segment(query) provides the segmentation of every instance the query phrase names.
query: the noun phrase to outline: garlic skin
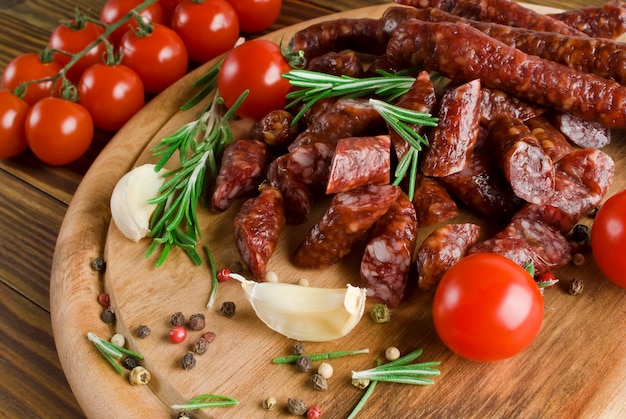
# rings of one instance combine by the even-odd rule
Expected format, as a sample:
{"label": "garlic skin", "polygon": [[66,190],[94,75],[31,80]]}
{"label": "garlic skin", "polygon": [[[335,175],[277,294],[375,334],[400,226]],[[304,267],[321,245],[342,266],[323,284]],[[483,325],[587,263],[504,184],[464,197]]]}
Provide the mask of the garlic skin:
{"label": "garlic skin", "polygon": [[163,184],[165,179],[162,175],[163,170],[157,173],[154,164],[145,164],[133,169],[120,178],[112,193],[110,204],[112,218],[115,224],[124,236],[132,241],[137,242],[150,234],[150,218],[156,208],[156,204],[148,204],[148,200],[157,196],[159,189]]}
{"label": "garlic skin", "polygon": [[323,342],[338,339],[348,334],[358,324],[364,312],[366,299],[366,290],[348,284],[346,288],[322,288],[310,287],[287,283],[258,282],[247,280],[238,274],[231,274],[231,277],[240,281],[247,298],[259,318],[271,329],[289,338],[301,341]]}

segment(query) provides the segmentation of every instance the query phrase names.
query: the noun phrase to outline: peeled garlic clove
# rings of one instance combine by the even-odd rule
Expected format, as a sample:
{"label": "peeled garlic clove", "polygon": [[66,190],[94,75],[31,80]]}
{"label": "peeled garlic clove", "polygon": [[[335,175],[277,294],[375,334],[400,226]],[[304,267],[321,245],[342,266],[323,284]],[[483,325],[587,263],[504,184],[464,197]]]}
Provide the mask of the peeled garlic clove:
{"label": "peeled garlic clove", "polygon": [[248,280],[239,275],[231,274],[231,277],[240,281],[248,300],[259,318],[271,329],[290,338],[297,340],[318,342],[333,340],[347,335],[359,322],[364,312],[366,297],[366,290],[348,284],[346,288],[335,289],[308,287],[288,283],[256,282]]}
{"label": "peeled garlic clove", "polygon": [[148,204],[148,200],[157,196],[159,189],[165,181],[160,172],[156,173],[154,164],[146,164],[133,169],[120,178],[112,193],[110,204],[113,221],[125,237],[136,242],[150,234],[150,218],[156,208],[156,204]]}

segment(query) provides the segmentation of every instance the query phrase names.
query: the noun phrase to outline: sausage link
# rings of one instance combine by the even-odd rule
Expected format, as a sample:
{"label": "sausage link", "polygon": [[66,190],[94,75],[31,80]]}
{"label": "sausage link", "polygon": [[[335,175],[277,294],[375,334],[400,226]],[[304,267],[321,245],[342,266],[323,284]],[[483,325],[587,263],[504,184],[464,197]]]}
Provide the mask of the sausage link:
{"label": "sausage link", "polygon": [[486,126],[498,116],[502,114],[506,114],[521,120],[525,121],[536,116],[543,114],[545,110],[537,105],[523,101],[504,92],[502,90],[483,87],[481,91],[480,124]]}
{"label": "sausage link", "polygon": [[490,37],[476,29],[466,25],[447,23],[433,23],[411,19],[401,23],[393,33],[388,44],[387,54],[392,64],[409,66],[422,65],[451,79],[462,81],[478,79],[488,87],[500,89],[520,98],[576,115],[587,120],[599,122],[608,127],[626,128],[626,88],[619,83],[579,71],[551,61],[527,54]]}
{"label": "sausage link", "polygon": [[415,208],[419,225],[422,227],[433,225],[450,219],[456,217],[459,213],[457,205],[446,189],[437,179],[428,177],[418,173],[416,177],[413,204]]}
{"label": "sausage link", "polygon": [[288,171],[288,166],[289,154],[283,154],[270,163],[267,173],[267,180],[270,185],[278,188],[283,196],[286,220],[287,225],[295,225],[303,223],[308,220],[311,211],[313,200],[311,192],[305,184],[296,178],[292,172]]}
{"label": "sausage link", "polygon": [[357,78],[363,77],[364,71],[363,65],[357,54],[353,51],[347,50],[339,52],[332,51],[320,56],[314,57],[307,61],[306,70],[324,73],[339,76],[345,75],[346,76]]}
{"label": "sausage link", "polygon": [[280,149],[285,149],[296,137],[298,133],[298,126],[292,124],[294,116],[286,110],[272,110],[266,115],[254,123],[251,129],[250,134],[251,139],[262,141],[272,147]]}
{"label": "sausage link", "polygon": [[567,154],[574,150],[573,146],[569,143],[563,134],[548,121],[548,120],[541,116],[537,116],[525,121],[526,126],[530,129],[531,134],[539,141],[545,153],[550,157],[553,162],[557,161]]}
{"label": "sausage link", "polygon": [[573,115],[560,113],[553,118],[555,126],[567,137],[569,141],[578,146],[584,148],[602,148],[611,142],[611,130],[598,123],[587,121]]}
{"label": "sausage link", "polygon": [[626,32],[626,6],[622,0],[612,0],[601,6],[592,6],[566,11],[548,15],[592,37],[615,39]]}

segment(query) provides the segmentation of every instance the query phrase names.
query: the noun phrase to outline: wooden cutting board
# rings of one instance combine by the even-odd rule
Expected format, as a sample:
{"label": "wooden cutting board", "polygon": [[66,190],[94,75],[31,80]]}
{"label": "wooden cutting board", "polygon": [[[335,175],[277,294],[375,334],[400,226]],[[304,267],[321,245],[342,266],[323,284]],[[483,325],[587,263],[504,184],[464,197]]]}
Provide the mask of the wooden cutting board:
{"label": "wooden cutting board", "polygon": [[[192,84],[210,63],[185,77],[146,106],[106,147],[84,178],[71,203],[59,235],[52,269],[51,286],[52,323],[59,356],[71,387],[85,413],[92,418],[119,417],[176,417],[169,406],[208,392],[237,398],[239,406],[194,412],[195,417],[287,417],[286,399],[297,396],[309,404],[319,404],[328,418],[346,417],[364,392],[351,385],[350,371],[373,367],[388,346],[396,346],[404,353],[423,347],[422,361],[442,361],[435,385],[426,387],[380,383],[360,417],[617,417],[626,415],[626,290],[617,287],[601,275],[590,257],[582,267],[567,266],[557,272],[561,284],[545,293],[545,319],[539,336],[526,351],[510,359],[495,363],[477,363],[457,357],[442,344],[434,330],[430,311],[433,293],[414,291],[392,314],[392,322],[375,325],[367,314],[374,303],[368,302],[365,316],[351,334],[334,342],[304,344],[308,353],[367,348],[370,353],[331,361],[335,371],[326,392],[313,390],[308,383],[310,374],[297,372],[291,365],[272,365],[272,358],[290,353],[295,342],[270,330],[258,320],[236,281],[220,284],[216,305],[209,310],[206,306],[211,288],[207,265],[194,266],[183,253],[175,250],[161,268],[154,268],[156,258],[144,259],[148,239],[136,244],[125,239],[110,221],[109,198],[117,180],[134,166],[156,161],[147,150],[195,116],[198,108],[182,113],[177,110],[194,92]],[[288,227],[269,266],[285,283],[307,278],[313,287],[342,287],[349,283],[359,286],[358,255],[323,271],[301,271],[289,264],[288,255],[311,225]],[[88,331],[107,339],[114,333],[123,333],[131,347],[146,356],[143,364],[154,374],[149,386],[133,387],[107,364],[87,338]],[[192,332],[184,344],[173,345],[167,339],[172,312],[206,314],[208,330],[217,334],[206,355],[198,356],[195,368],[184,371],[179,362],[200,332]],[[209,244],[220,267],[239,259],[232,240],[231,221],[240,204],[220,216],[199,210],[203,237],[201,246]],[[609,195],[626,187],[624,133],[618,132],[606,150],[615,160],[618,174]],[[100,321],[102,309],[96,299],[102,291],[109,292],[116,315],[114,328]],[[330,17],[379,17],[387,5],[359,9]],[[568,282],[574,277],[584,280],[584,292],[574,297],[568,293]],[[277,42],[312,22],[307,22],[266,36]],[[234,318],[226,318],[218,312],[223,301],[235,302],[237,309]],[[106,274],[99,274],[90,267],[92,259],[103,256],[107,262]],[[272,413],[261,409],[262,401],[272,395],[279,403]],[[146,339],[135,338],[135,329],[145,323],[153,333]],[[419,229],[420,241],[429,233],[429,229]],[[457,221],[469,220],[469,215],[461,215]],[[548,8],[531,6],[543,12]],[[581,220],[590,225],[591,219]]]}

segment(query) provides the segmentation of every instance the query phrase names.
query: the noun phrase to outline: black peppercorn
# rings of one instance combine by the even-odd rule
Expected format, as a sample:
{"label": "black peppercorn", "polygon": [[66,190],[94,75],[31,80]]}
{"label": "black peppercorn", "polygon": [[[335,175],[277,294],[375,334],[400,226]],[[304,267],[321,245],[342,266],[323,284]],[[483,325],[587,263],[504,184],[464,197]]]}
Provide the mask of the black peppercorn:
{"label": "black peppercorn", "polygon": [[292,353],[296,355],[300,355],[304,353],[305,353],[305,348],[303,343],[301,342],[297,342],[299,343],[294,344],[292,349]]}
{"label": "black peppercorn", "polygon": [[127,356],[122,360],[122,364],[127,370],[131,370],[133,369],[137,366],[139,365],[138,360],[138,359],[132,356]]}
{"label": "black peppercorn", "polygon": [[298,371],[303,372],[308,372],[312,367],[312,361],[310,357],[306,356],[302,355],[304,356],[299,356],[297,360],[295,361],[295,365]]}
{"label": "black peppercorn", "polygon": [[305,402],[302,399],[298,398],[288,398],[288,409],[291,414],[299,416],[303,416],[306,413],[307,409]]}
{"label": "black peppercorn", "polygon": [[106,308],[102,313],[101,318],[104,323],[111,324],[115,321],[115,314],[113,310],[109,308]]}
{"label": "black peppercorn", "polygon": [[243,270],[243,266],[241,262],[239,261],[233,261],[229,266],[229,270],[230,268],[231,272],[241,274]]}
{"label": "black peppercorn", "polygon": [[205,328],[205,318],[204,314],[198,313],[196,314],[192,314],[189,319],[189,325],[190,329],[195,331],[199,331]]}
{"label": "black peppercorn", "polygon": [[573,240],[577,242],[581,242],[586,241],[589,237],[589,230],[587,226],[583,224],[579,224],[575,225],[572,232],[572,236]]}
{"label": "black peppercorn", "polygon": [[180,326],[184,325],[185,319],[185,315],[181,312],[177,312],[172,314],[171,319],[171,325],[174,326]]}
{"label": "black peppercorn", "polygon": [[582,280],[574,278],[573,277],[569,285],[569,293],[572,295],[576,295],[580,294],[583,290],[584,286]]}
{"label": "black peppercorn", "polygon": [[182,357],[181,362],[182,367],[186,370],[192,369],[196,364],[196,360],[194,356],[193,352],[188,352]]}
{"label": "black peppercorn", "polygon": [[224,302],[221,307],[220,311],[222,315],[228,318],[232,318],[235,314],[236,306],[234,302]]}
{"label": "black peppercorn", "polygon": [[195,342],[193,348],[194,352],[200,355],[202,355],[206,353],[208,349],[209,343],[204,337],[199,337]]}
{"label": "black peppercorn", "polygon": [[177,419],[189,419],[193,418],[188,414],[190,413],[184,412],[179,412],[177,416]]}
{"label": "black peppercorn", "polygon": [[316,373],[311,376],[310,381],[311,384],[314,390],[324,391],[328,389],[328,382],[326,378],[324,378],[321,374],[317,373]]}
{"label": "black peppercorn", "polygon": [[100,257],[96,257],[98,258],[93,259],[91,263],[91,267],[96,271],[100,272],[104,272],[106,268],[106,263],[104,259]]}
{"label": "black peppercorn", "polygon": [[151,329],[146,325],[141,325],[137,327],[136,332],[136,336],[143,339],[144,338],[148,337],[151,333]]}

